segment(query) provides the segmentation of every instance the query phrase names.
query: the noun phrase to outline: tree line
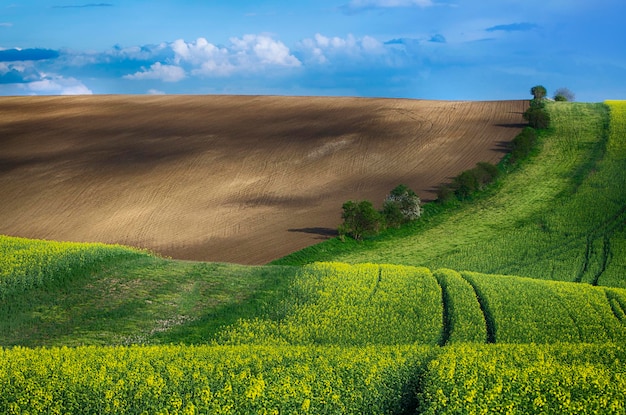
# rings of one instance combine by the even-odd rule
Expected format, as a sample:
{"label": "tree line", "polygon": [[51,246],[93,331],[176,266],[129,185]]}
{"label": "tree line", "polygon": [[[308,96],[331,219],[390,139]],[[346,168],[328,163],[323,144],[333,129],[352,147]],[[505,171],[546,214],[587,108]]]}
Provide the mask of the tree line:
{"label": "tree line", "polygon": [[[359,240],[376,235],[383,230],[389,228],[396,228],[418,219],[422,215],[421,200],[412,189],[402,184],[394,188],[385,199],[381,210],[376,210],[371,201],[346,201],[342,207],[342,216],[343,222],[338,229],[340,239],[344,240],[346,236]],[[504,163],[515,164],[529,156],[538,138],[537,130],[549,128],[550,124],[550,115],[546,108],[546,102],[547,89],[540,84],[531,88],[532,99],[529,108],[524,112],[523,117],[529,124],[511,141],[509,154]],[[496,165],[486,162],[478,162],[474,168],[464,171],[454,178],[450,183],[439,186],[437,190],[437,203],[445,204],[454,200],[461,201],[471,199],[475,193],[483,190],[498,178],[502,170]],[[554,101],[572,101],[575,95],[565,88],[560,88],[555,93]]]}

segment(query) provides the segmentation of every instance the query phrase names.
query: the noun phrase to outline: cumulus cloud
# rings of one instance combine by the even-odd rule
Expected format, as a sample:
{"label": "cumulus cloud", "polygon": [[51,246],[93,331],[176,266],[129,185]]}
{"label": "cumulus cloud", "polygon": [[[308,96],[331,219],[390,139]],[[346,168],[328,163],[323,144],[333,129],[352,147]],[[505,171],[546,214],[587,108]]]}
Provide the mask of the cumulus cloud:
{"label": "cumulus cloud", "polygon": [[144,68],[134,74],[124,76],[125,79],[136,80],[160,80],[164,82],[178,82],[185,78],[186,74],[184,69],[175,65],[169,65],[156,62],[149,67],[148,69]]}
{"label": "cumulus cloud", "polygon": [[175,55],[174,60],[175,64],[186,64],[192,67],[191,71],[192,75],[216,76],[226,76],[238,72],[257,72],[272,67],[282,67],[291,68],[300,66],[301,62],[294,56],[285,44],[266,35],[245,35],[240,38],[234,37],[230,39],[230,44],[225,46],[218,46],[209,42],[204,38],[200,38],[193,42],[187,42],[181,39],[175,41],[170,46]]}
{"label": "cumulus cloud", "polygon": [[94,93],[81,82],[73,78],[65,78],[61,76],[49,76],[43,79],[23,84],[23,88],[25,89],[30,93],[36,95],[89,95]]}
{"label": "cumulus cloud", "polygon": [[181,39],[177,40],[170,45],[175,55],[174,62],[178,64],[184,63],[193,66],[192,73],[194,75],[203,74],[207,75],[211,74],[221,76],[231,74],[235,69],[235,65],[230,62],[231,57],[231,53],[227,48],[219,47],[209,42],[204,38],[200,38],[193,42],[186,42]]}
{"label": "cumulus cloud", "polygon": [[312,38],[308,38],[300,42],[299,47],[300,52],[306,61],[320,64],[333,63],[346,59],[357,60],[369,59],[386,55],[389,52],[385,49],[385,45],[374,38],[369,36],[365,36],[361,38],[357,38],[350,34],[344,38],[338,37],[327,37],[318,33]]}
{"label": "cumulus cloud", "polygon": [[289,48],[284,43],[275,40],[268,36],[262,35],[246,35],[242,38],[230,38],[238,57],[245,56],[244,62],[252,64],[259,63],[263,65],[272,65],[292,67],[295,66],[300,66],[300,62],[295,56],[291,55]]}

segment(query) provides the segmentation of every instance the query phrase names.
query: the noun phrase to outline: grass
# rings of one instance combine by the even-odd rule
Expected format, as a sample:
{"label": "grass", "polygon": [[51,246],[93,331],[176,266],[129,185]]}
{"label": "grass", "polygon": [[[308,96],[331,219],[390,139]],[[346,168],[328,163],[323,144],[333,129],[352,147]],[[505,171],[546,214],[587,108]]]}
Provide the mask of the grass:
{"label": "grass", "polygon": [[[469,203],[426,206],[423,220],[362,243],[331,240],[263,267],[169,260],[120,247],[78,245],[0,237],[2,303],[0,312],[0,412],[45,412],[140,413],[144,411],[176,413],[436,413],[623,413],[625,408],[626,272],[626,103],[612,102],[608,104],[549,104],[554,126],[542,135],[538,152]],[[307,263],[323,258],[365,264]],[[75,346],[31,349],[20,346]]]}
{"label": "grass", "polygon": [[[265,311],[286,288],[295,274],[296,269],[282,266],[254,267],[227,264],[174,261],[143,253],[119,258],[115,261],[105,260],[91,264],[89,269],[75,273],[59,282],[49,283],[14,292],[9,300],[0,302],[0,345],[9,346],[15,345],[38,346],[96,344],[103,345],[149,343],[203,343],[209,340],[224,326],[234,323],[240,318],[249,317]],[[42,241],[32,241],[37,246]]]}
{"label": "grass", "polygon": [[[626,288],[626,279],[623,272],[626,268],[624,228],[626,194],[622,190],[626,185],[624,164],[626,139],[623,133],[609,131],[610,110],[603,104],[555,103],[549,105],[554,127],[541,134],[538,152],[528,161],[500,180],[496,186],[469,203],[459,204],[446,208],[427,204],[424,220],[402,230],[393,231],[363,243],[351,242],[343,243],[335,239],[296,253],[275,262],[293,265],[328,259],[352,263],[374,262],[466,270],[495,274],[521,275],[534,278],[585,282]],[[611,124],[615,128],[623,128],[616,118]],[[617,111],[617,107],[611,105],[611,111]]]}

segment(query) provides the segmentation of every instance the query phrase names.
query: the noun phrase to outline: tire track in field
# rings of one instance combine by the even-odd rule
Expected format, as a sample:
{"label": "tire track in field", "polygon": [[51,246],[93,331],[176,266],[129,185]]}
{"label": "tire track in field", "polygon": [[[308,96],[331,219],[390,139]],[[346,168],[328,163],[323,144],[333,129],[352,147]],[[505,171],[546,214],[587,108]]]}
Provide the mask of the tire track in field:
{"label": "tire track in field", "polygon": [[445,282],[445,277],[437,273],[433,273],[437,282],[440,287],[442,295],[442,318],[443,322],[441,335],[438,344],[442,347],[448,344],[452,333],[453,327],[450,305],[451,298],[450,297],[450,293]]}
{"label": "tire track in field", "polygon": [[583,263],[575,281],[581,283],[585,278],[586,274],[590,272],[590,266],[595,253],[594,246],[599,239],[602,238],[602,248],[599,254],[599,268],[590,279],[592,285],[597,286],[601,277],[604,273],[612,257],[610,241],[615,232],[623,230],[626,223],[623,216],[626,216],[626,204],[617,213],[612,216],[599,227],[595,229],[587,235],[586,244]]}
{"label": "tire track in field", "polygon": [[619,298],[612,290],[605,288],[604,292],[612,312],[615,317],[622,325],[626,326],[626,303],[622,303]]}
{"label": "tire track in field", "polygon": [[473,289],[481,310],[483,314],[486,325],[487,333],[487,343],[496,343],[497,337],[496,335],[497,329],[495,318],[486,297],[472,278],[468,278],[468,275],[461,274],[460,272],[460,276],[468,282]]}

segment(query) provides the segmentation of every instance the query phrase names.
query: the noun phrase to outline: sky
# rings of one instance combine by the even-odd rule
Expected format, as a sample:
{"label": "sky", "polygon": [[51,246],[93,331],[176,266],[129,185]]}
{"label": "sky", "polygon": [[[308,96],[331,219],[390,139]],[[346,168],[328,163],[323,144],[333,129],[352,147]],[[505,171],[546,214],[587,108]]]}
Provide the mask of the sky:
{"label": "sky", "polygon": [[577,101],[598,102],[608,99],[626,99],[626,0],[389,0],[241,1],[75,0],[1,0],[0,5],[0,95],[149,94],[212,94],[350,96],[456,100],[529,99],[532,85],[545,85],[549,95],[562,86],[573,92]]}

